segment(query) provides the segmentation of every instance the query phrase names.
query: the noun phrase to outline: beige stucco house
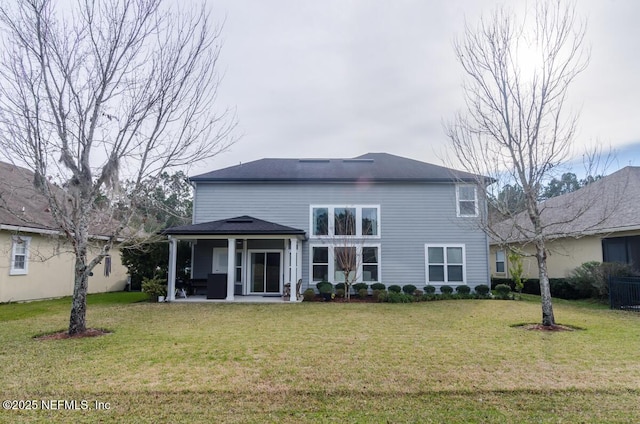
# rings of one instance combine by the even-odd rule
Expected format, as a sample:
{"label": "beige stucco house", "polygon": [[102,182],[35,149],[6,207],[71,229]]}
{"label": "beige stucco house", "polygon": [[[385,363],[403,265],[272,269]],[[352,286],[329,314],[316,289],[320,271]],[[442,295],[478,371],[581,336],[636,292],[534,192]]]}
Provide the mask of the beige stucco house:
{"label": "beige stucco house", "polygon": [[[543,232],[549,239],[547,246],[549,250],[547,264],[550,278],[563,278],[582,263],[590,261],[627,263],[640,273],[640,167],[628,166],[577,191],[549,199],[542,204],[543,222],[548,223]],[[490,240],[490,269],[492,277],[503,278],[510,278],[508,255],[509,249],[516,249],[525,254],[523,261],[525,275],[529,278],[537,278],[539,271],[535,257],[525,255],[533,255],[535,249],[531,241],[532,237],[531,226],[525,214],[519,214],[512,219],[508,219],[495,226],[497,235]]]}
{"label": "beige stucco house", "polygon": [[[74,273],[74,257],[69,247],[59,235],[45,199],[33,187],[34,174],[30,171],[10,164],[0,162],[0,303],[68,296],[73,293]],[[89,280],[89,293],[116,291],[124,289],[127,279],[127,269],[122,264],[119,249],[114,245],[111,255],[95,268]],[[95,247],[104,241],[97,235],[91,239]]]}

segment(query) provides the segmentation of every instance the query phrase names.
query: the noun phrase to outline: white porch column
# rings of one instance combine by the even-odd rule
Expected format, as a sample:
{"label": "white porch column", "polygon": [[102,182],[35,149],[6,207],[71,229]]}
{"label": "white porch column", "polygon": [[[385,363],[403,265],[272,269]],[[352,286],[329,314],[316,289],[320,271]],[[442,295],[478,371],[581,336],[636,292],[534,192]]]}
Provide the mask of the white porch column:
{"label": "white porch column", "polygon": [[297,283],[299,278],[298,275],[298,239],[296,238],[291,238],[290,240],[291,244],[290,248],[291,254],[290,264],[291,272],[291,289],[290,302],[297,302]]}
{"label": "white porch column", "polygon": [[168,275],[167,298],[169,302],[175,300],[175,287],[176,273],[177,251],[177,239],[173,238],[169,235],[169,252]]}
{"label": "white porch column", "polygon": [[227,273],[227,293],[226,300],[230,301],[234,301],[235,277],[235,254],[236,238],[228,238],[228,250]]}

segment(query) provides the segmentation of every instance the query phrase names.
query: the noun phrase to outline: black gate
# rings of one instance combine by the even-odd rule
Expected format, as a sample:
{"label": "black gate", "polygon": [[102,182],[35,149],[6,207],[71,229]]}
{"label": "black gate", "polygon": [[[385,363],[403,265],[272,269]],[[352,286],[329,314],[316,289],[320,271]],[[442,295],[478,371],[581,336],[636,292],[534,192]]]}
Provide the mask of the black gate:
{"label": "black gate", "polygon": [[613,309],[622,309],[640,311],[640,277],[612,277],[609,281],[609,293],[610,307]]}

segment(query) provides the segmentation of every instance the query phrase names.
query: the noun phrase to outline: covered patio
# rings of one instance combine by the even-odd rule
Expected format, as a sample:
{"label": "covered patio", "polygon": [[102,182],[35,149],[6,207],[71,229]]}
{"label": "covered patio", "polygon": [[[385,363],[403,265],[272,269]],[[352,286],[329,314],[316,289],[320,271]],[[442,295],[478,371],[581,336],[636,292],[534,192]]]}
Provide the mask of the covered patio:
{"label": "covered patio", "polygon": [[[289,292],[288,301],[296,303],[299,299],[299,288],[302,276],[302,243],[306,238],[306,231],[247,216],[242,216],[228,219],[170,228],[162,232],[169,237],[169,259],[167,301],[214,301],[281,302]],[[191,246],[192,259],[189,286],[193,290],[184,298],[176,298],[176,273],[177,244],[178,240],[188,241]]]}

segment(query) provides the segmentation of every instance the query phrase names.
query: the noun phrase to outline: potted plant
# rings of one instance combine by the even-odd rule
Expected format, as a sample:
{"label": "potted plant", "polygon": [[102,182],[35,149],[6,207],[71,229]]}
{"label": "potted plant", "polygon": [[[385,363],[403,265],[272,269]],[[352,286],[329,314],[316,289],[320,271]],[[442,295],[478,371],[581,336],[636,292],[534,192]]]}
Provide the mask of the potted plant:
{"label": "potted plant", "polygon": [[167,285],[165,280],[158,278],[151,278],[153,279],[144,278],[142,285],[142,291],[146,293],[149,297],[149,301],[154,302],[163,301],[167,294]]}

